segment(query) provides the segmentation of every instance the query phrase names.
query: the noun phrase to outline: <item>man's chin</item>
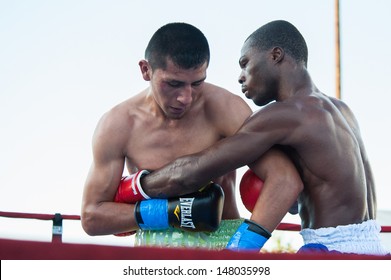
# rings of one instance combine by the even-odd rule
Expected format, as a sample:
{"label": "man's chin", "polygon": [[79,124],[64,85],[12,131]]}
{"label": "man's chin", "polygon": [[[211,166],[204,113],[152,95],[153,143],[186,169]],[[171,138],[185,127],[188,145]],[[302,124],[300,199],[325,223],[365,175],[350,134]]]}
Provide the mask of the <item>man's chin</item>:
{"label": "man's chin", "polygon": [[254,104],[261,107],[262,106],[264,106],[270,103],[272,101],[268,100],[261,100],[253,99],[251,100],[255,103]]}
{"label": "man's chin", "polygon": [[168,119],[177,120],[182,119],[185,114],[185,112],[181,112],[183,113],[178,113],[176,114],[172,113],[166,114],[166,116]]}

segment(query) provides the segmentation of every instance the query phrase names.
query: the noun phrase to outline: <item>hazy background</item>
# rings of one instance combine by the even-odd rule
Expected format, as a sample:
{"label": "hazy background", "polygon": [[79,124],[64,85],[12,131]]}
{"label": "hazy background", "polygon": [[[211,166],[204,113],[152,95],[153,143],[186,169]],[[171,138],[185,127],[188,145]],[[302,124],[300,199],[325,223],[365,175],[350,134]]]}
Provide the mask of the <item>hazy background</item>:
{"label": "hazy background", "polygon": [[[288,20],[301,31],[309,47],[309,70],[317,87],[327,95],[335,96],[335,57],[334,0],[322,1],[300,0],[262,1],[258,0],[238,1],[129,1],[121,0],[107,1],[77,0],[60,1],[28,0],[10,1],[0,0],[0,211],[75,214],[79,216],[83,186],[92,159],[91,138],[98,120],[104,112],[148,86],[139,73],[138,61],[143,58],[144,50],[152,34],[164,24],[177,21],[190,23],[201,29],[209,40],[211,51],[211,59],[207,81],[220,85],[242,96],[237,79],[239,72],[238,60],[242,44],[249,34],[262,25],[276,19]],[[377,185],[379,211],[391,211],[389,174],[391,169],[391,153],[389,147],[391,113],[389,107],[391,100],[389,86],[391,58],[390,14],[391,1],[341,0],[342,99],[351,107],[359,121]],[[52,223],[0,218],[0,238],[13,238],[50,240]],[[129,244],[129,238],[101,237],[90,238],[81,230],[79,222],[64,221],[64,240],[72,242],[100,242],[118,244]],[[242,208],[242,215],[247,218],[249,213]],[[298,220],[289,216],[288,220]]]}

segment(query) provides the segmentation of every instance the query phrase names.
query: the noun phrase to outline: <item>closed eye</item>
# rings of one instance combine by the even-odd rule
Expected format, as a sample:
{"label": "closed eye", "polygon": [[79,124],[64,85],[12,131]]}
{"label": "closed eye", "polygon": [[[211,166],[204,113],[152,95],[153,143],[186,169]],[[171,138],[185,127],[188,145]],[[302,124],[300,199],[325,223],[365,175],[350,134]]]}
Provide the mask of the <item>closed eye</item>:
{"label": "closed eye", "polygon": [[179,87],[183,86],[184,83],[183,82],[175,81],[171,81],[167,82],[168,85],[175,88],[179,88]]}
{"label": "closed eye", "polygon": [[193,87],[197,87],[203,84],[204,83],[204,79],[193,83],[192,84]]}
{"label": "closed eye", "polygon": [[245,68],[248,62],[248,60],[244,58],[241,58],[239,61],[239,65],[241,69]]}

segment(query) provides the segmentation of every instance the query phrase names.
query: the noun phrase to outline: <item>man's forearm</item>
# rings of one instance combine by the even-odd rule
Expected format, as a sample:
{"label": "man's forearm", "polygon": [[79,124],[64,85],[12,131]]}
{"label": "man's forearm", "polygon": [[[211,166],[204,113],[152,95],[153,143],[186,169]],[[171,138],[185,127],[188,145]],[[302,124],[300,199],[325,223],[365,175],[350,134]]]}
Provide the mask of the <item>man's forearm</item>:
{"label": "man's forearm", "polygon": [[134,204],[117,203],[109,202],[105,202],[95,206],[84,207],[82,213],[82,225],[87,234],[94,236],[97,235],[106,235],[135,230],[137,230],[138,226],[134,218]]}
{"label": "man's forearm", "polygon": [[[179,158],[174,161],[142,178],[141,184],[146,194],[152,197],[169,197],[186,194],[196,191],[214,178],[219,177],[246,164],[255,160],[254,153],[248,152],[249,148],[244,145],[239,145],[241,139],[232,138],[230,142],[222,140],[217,144],[201,152]],[[245,156],[243,155],[251,155],[252,157]]]}
{"label": "man's forearm", "polygon": [[201,175],[202,171],[198,167],[194,156],[187,156],[178,159],[162,168],[152,172],[149,174],[141,178],[141,184],[144,190],[150,197],[157,198],[162,198],[173,197],[197,191],[202,186],[209,182],[211,178],[203,179],[203,177],[208,177],[209,174]]}

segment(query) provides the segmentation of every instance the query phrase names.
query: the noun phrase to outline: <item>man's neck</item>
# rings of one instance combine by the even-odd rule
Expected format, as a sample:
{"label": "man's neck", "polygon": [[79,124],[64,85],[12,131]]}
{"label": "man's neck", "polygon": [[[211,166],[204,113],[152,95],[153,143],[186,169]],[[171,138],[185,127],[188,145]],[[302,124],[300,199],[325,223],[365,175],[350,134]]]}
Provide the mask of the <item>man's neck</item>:
{"label": "man's neck", "polygon": [[280,85],[278,99],[277,101],[283,101],[290,98],[298,95],[309,94],[317,90],[306,68],[298,69],[297,68],[293,70],[283,74],[285,78],[282,81]]}

